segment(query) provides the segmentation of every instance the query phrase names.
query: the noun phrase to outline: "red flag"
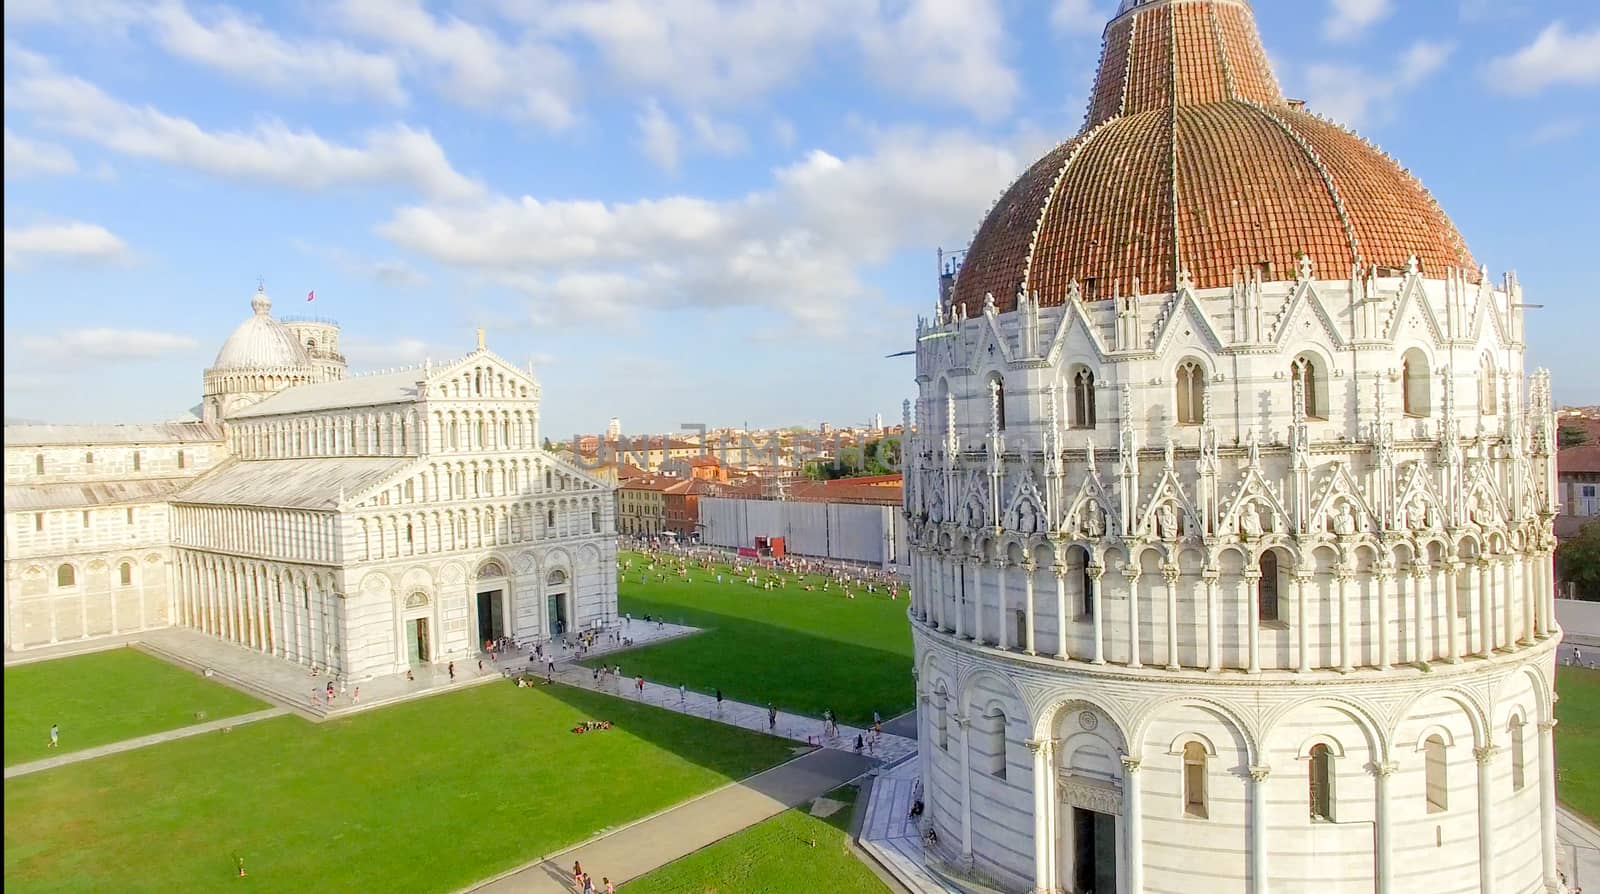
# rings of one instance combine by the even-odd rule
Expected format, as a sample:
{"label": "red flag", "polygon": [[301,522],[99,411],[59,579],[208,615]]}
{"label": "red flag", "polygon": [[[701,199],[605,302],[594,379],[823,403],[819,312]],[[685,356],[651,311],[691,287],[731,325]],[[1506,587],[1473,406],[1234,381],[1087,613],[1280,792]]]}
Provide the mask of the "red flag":
{"label": "red flag", "polygon": [[314,300],[315,295],[314,290],[308,292],[307,301],[309,302]]}

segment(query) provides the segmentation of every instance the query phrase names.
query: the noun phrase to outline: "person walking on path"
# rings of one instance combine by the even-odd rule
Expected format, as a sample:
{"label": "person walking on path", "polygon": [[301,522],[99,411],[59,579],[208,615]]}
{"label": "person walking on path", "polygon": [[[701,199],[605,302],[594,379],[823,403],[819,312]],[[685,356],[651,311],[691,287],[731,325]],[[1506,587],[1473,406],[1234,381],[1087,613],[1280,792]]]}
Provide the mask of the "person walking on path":
{"label": "person walking on path", "polygon": [[355,704],[359,702],[359,698],[360,690],[358,685],[354,690],[352,698],[352,704]]}
{"label": "person walking on path", "polygon": [[638,698],[642,700],[644,695],[645,681],[642,675],[639,675],[636,679],[636,689],[638,694]]}
{"label": "person walking on path", "polygon": [[49,730],[49,742],[46,748],[59,748],[59,725],[53,722]]}
{"label": "person walking on path", "polygon": [[454,682],[455,676],[455,670],[453,660],[448,665],[448,671],[450,680]]}
{"label": "person walking on path", "polygon": [[602,880],[604,887],[604,894],[615,894],[615,887],[610,881],[608,877],[603,877]]}
{"label": "person walking on path", "polygon": [[865,745],[863,737],[859,734],[857,735],[855,745],[855,750],[858,754],[864,751]]}
{"label": "person walking on path", "polygon": [[723,694],[719,687],[715,691],[716,708],[718,713],[720,714],[722,710]]}
{"label": "person walking on path", "polygon": [[768,709],[769,732],[775,731],[777,716],[777,712],[773,703],[769,702]]}
{"label": "person walking on path", "polygon": [[584,874],[580,862],[574,861],[573,874],[575,887],[581,891]]}
{"label": "person walking on path", "polygon": [[680,708],[686,711],[686,685],[681,682],[678,688],[680,697]]}

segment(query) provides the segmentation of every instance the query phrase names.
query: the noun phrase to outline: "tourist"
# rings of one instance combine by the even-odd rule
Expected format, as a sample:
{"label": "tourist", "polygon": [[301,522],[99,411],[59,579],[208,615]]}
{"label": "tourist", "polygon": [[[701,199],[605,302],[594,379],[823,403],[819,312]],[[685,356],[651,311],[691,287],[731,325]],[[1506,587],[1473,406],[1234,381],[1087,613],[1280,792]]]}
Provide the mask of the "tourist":
{"label": "tourist", "polygon": [[1581,649],[1576,645],[1574,645],[1572,653],[1572,664],[1582,667],[1583,661]]}
{"label": "tourist", "polygon": [[859,754],[865,749],[865,742],[862,735],[858,733],[855,744],[855,751]]}
{"label": "tourist", "polygon": [[347,678],[340,677],[339,687],[340,695],[342,696],[347,692],[348,683]]}
{"label": "tourist", "polygon": [[715,691],[715,700],[718,713],[720,714],[722,709],[723,694],[719,687]]}
{"label": "tourist", "polygon": [[879,726],[881,723],[881,717],[878,711],[874,710],[872,715],[873,719],[873,723],[875,727]]}
{"label": "tourist", "polygon": [[414,682],[414,675],[412,670],[409,667],[406,672],[406,679],[410,682]]}
{"label": "tourist", "polygon": [[594,890],[591,876],[589,874],[585,873],[582,878],[582,894],[594,894]]}
{"label": "tourist", "polygon": [[319,701],[320,690],[314,687],[311,691],[310,700],[310,705],[314,708],[318,706]]}
{"label": "tourist", "polygon": [[615,886],[610,882],[608,877],[603,877],[602,881],[604,886],[604,890],[603,894],[615,894]]}
{"label": "tourist", "polygon": [[483,672],[484,668],[483,662],[481,658],[477,662],[479,673]]}
{"label": "tourist", "polygon": [[455,670],[453,660],[448,665],[448,671],[450,680],[454,682],[455,676]]}
{"label": "tourist", "polygon": [[680,708],[686,710],[686,685],[681,682],[679,688],[680,700]]}
{"label": "tourist", "polygon": [[642,675],[641,675],[636,678],[636,688],[638,692],[638,696],[642,701],[645,685],[645,681]]}
{"label": "tourist", "polygon": [[777,712],[773,703],[769,702],[768,708],[769,732],[775,731]]}
{"label": "tourist", "polygon": [[358,685],[354,690],[352,697],[352,704],[359,703],[360,690]]}
{"label": "tourist", "polygon": [[334,688],[334,684],[332,680],[329,680],[326,687],[326,692],[327,700],[330,705],[333,701],[335,696]]}
{"label": "tourist", "polygon": [[59,725],[53,722],[49,731],[49,735],[50,741],[46,748],[59,748]]}
{"label": "tourist", "polygon": [[580,862],[574,861],[573,875],[575,887],[581,889],[584,875]]}

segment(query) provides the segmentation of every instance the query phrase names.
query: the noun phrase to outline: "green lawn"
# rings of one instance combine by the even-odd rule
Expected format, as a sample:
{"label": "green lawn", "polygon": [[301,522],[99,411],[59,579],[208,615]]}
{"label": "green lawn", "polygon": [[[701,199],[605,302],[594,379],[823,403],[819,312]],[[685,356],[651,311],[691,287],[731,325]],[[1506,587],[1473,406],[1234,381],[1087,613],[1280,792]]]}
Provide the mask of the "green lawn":
{"label": "green lawn", "polygon": [[1558,796],[1563,803],[1594,821],[1600,822],[1600,671],[1571,667],[1558,667],[1557,687],[1560,698],[1556,708],[1558,723],[1555,733],[1556,760],[1558,776]]}
{"label": "green lawn", "polygon": [[[8,780],[5,787],[5,884],[9,892],[202,891],[235,884],[233,856],[242,853],[250,877],[239,886],[261,891],[450,891],[789,758],[791,743],[603,695],[559,686],[526,690],[498,682],[318,724],[287,716]],[[569,730],[583,719],[611,719],[616,728],[577,735]]]}
{"label": "green lawn", "polygon": [[651,681],[709,692],[719,687],[729,699],[758,704],[775,703],[780,709],[815,716],[832,707],[846,723],[867,723],[876,709],[885,719],[913,707],[912,652],[904,588],[898,601],[858,591],[855,599],[844,598],[835,587],[823,593],[821,577],[810,579],[819,589],[810,593],[791,576],[787,588],[766,591],[733,579],[727,568],[719,567],[727,582],[719,585],[712,574],[691,567],[688,583],[668,571],[666,581],[641,581],[644,556],[626,552],[634,567],[619,588],[620,611],[632,613],[635,625],[646,614],[708,630],[696,636],[596,659],[589,664],[620,662],[627,676],[642,673]]}
{"label": "green lawn", "polygon": [[50,724],[60,724],[61,754],[198,723],[196,712],[204,712],[208,721],[268,708],[258,700],[132,648],[110,650],[4,669],[4,759],[6,767],[59,753],[47,747]]}
{"label": "green lawn", "polygon": [[[849,805],[824,820],[809,815],[809,805],[785,812],[627,883],[622,889],[629,894],[813,894],[820,891],[835,894],[880,894],[889,890],[848,848],[847,833],[851,810]],[[858,791],[853,785],[829,793],[827,797],[853,804]]]}

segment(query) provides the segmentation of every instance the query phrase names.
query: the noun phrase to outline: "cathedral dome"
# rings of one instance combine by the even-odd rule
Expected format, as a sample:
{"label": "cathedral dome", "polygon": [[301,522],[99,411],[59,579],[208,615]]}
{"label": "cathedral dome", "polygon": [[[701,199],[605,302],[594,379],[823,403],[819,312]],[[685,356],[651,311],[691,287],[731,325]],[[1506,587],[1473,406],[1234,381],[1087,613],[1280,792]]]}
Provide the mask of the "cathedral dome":
{"label": "cathedral dome", "polygon": [[262,289],[251,300],[253,315],[235,329],[221,348],[212,366],[212,370],[275,369],[311,366],[312,360],[289,329],[270,316],[271,302]]}
{"label": "cathedral dome", "polygon": [[990,293],[1000,311],[1013,309],[1017,292],[1038,293],[1044,305],[1062,304],[1076,281],[1085,300],[1174,291],[1185,272],[1194,288],[1225,287],[1249,275],[1266,281],[1295,279],[1302,254],[1310,258],[1321,278],[1347,280],[1355,269],[1406,268],[1414,256],[1424,273],[1441,276],[1454,267],[1476,282],[1478,273],[1465,241],[1428,192],[1409,172],[1360,137],[1284,98],[1269,64],[1246,0],[1124,0],[1105,32],[1100,64],[1083,131],[1036,162],[1002,196],[978,229],[958,275],[952,299],[970,314],[980,313]]}

